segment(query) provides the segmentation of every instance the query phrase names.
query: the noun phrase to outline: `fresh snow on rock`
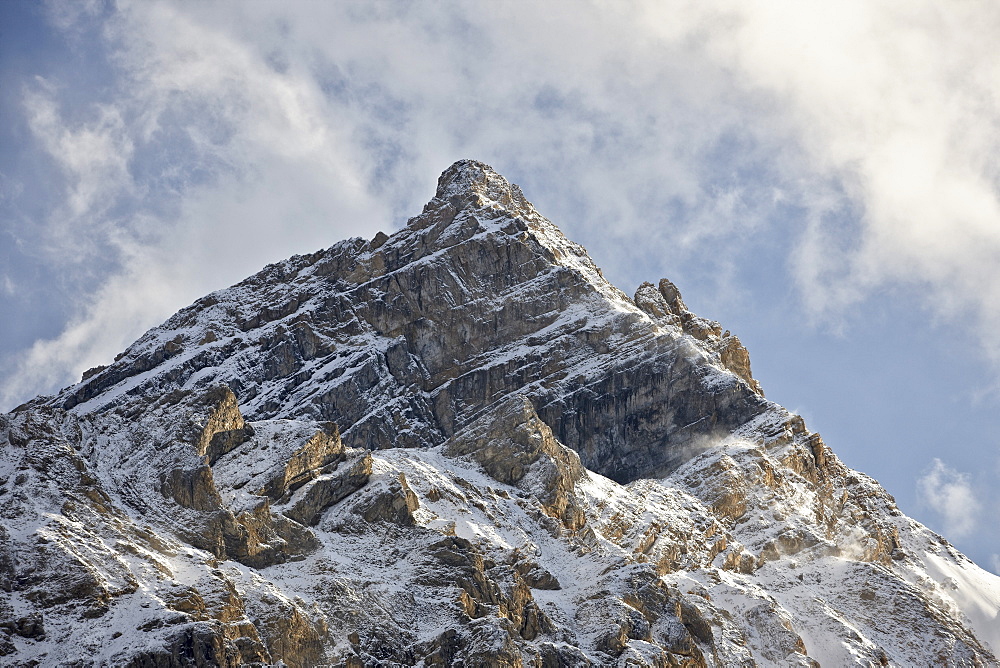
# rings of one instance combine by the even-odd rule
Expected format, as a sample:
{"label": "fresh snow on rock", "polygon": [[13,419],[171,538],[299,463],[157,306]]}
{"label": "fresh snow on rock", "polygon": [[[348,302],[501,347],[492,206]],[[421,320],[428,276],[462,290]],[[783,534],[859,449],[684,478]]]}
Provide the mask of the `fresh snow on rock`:
{"label": "fresh snow on rock", "polygon": [[520,190],[481,162],[459,161],[442,174],[434,197],[404,229],[278,262],[232,287],[206,296],[145,334],[113,362],[53,397],[40,397],[0,418],[0,659],[2,665],[157,666],[283,664],[287,666],[743,666],[996,665],[1000,641],[1000,578],[979,568],[939,536],[901,513],[876,480],[848,469],[800,417],[765,399],[739,338],[689,311],[672,282],[646,283],[631,298],[607,281],[585,252],[536,211]]}

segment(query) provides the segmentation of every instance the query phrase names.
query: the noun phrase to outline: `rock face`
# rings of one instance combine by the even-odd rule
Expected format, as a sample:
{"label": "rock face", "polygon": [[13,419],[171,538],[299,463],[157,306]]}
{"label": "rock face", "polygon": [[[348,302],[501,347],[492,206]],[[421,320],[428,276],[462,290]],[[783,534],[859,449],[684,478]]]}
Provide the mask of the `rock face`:
{"label": "rock face", "polygon": [[0,417],[0,643],[4,665],[94,665],[481,666],[996,665],[1000,580],[975,566],[942,539],[902,514],[876,481],[846,468],[800,418],[764,398],[741,341],[718,324],[690,313],[672,282],[644,283],[631,298],[607,282],[582,248],[567,240],[515,187],[482,163],[462,160],[442,174],[434,198],[398,233],[348,241],[273,265],[238,285],[205,297],[147,333],[108,366],[89,370],[80,383]]}
{"label": "rock face", "polygon": [[488,476],[497,481],[520,489],[536,498],[546,513],[561,520],[568,530],[574,531],[583,527],[586,517],[575,501],[574,486],[587,475],[577,454],[559,443],[548,426],[537,416],[531,403],[526,397],[514,395],[448,441],[443,448],[444,454],[454,457],[466,455],[478,464]]}

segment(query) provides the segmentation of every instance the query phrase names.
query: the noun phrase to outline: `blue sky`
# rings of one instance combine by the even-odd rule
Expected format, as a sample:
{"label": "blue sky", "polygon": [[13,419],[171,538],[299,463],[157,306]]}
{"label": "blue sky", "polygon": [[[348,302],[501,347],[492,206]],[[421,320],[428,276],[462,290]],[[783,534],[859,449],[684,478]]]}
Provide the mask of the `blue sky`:
{"label": "blue sky", "polygon": [[983,566],[1000,570],[1000,535],[992,518],[1000,506],[1000,86],[1000,8],[993,3],[743,2],[525,3],[150,2],[0,2],[0,408],[72,383],[88,367],[107,362],[133,339],[191,301],[289,255],[324,248],[345,237],[398,229],[432,194],[437,174],[459,157],[481,159],[521,186],[538,209],[589,250],[610,279],[627,292],[665,275],[678,284],[690,308],[740,335],[767,396],[799,412],[848,464],[879,479],[907,512],[944,534]]}

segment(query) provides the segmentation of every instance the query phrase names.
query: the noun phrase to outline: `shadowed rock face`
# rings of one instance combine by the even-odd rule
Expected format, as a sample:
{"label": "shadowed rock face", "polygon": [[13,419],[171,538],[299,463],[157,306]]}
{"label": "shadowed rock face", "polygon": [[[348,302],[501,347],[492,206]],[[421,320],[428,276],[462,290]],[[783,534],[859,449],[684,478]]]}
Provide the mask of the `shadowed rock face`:
{"label": "shadowed rock face", "polygon": [[[205,297],[146,334],[110,365],[89,370],[79,384],[0,416],[0,661],[3,665],[286,666],[640,666],[817,665],[992,665],[1000,583],[899,510],[878,483],[845,467],[801,418],[764,399],[741,341],[717,323],[690,313],[672,282],[643,283],[631,299],[606,281],[585,253],[536,212],[520,191],[482,163],[461,160],[441,175],[435,196],[404,229],[273,264],[240,284]],[[978,592],[973,608],[962,588]]]}
{"label": "shadowed rock face", "polygon": [[[187,387],[195,376],[199,385],[225,384],[237,391],[249,419],[306,418],[338,423],[345,445],[373,449],[438,445],[516,390],[530,399],[558,439],[579,453],[585,466],[622,482],[665,474],[712,441],[767,409],[741,344],[716,324],[689,313],[671,283],[665,281],[653,299],[632,300],[605,281],[586,253],[538,214],[517,188],[483,164],[464,160],[442,174],[435,196],[402,232],[370,242],[356,239],[273,266],[231,289],[210,295],[143,337],[116,362],[63,394],[55,401],[81,415],[100,410],[128,411],[135,397]],[[212,452],[234,446],[242,433],[234,422],[229,440],[221,435]],[[108,401],[106,391],[123,382],[133,383],[127,395]]]}

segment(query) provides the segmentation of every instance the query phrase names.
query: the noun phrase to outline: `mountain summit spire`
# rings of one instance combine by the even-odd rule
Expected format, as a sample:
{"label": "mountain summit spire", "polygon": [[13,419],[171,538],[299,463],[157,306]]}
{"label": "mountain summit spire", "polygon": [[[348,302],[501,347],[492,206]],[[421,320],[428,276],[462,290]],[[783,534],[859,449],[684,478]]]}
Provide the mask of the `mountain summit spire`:
{"label": "mountain summit spire", "polygon": [[491,200],[512,211],[533,211],[534,207],[525,197],[517,185],[512,184],[489,165],[479,161],[464,158],[454,163],[442,173],[438,180],[437,189],[434,199],[447,201],[457,208],[462,208],[463,204],[474,203],[479,204],[481,199]]}

